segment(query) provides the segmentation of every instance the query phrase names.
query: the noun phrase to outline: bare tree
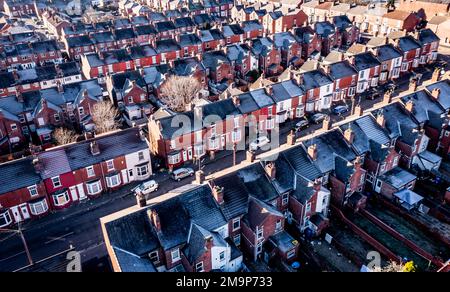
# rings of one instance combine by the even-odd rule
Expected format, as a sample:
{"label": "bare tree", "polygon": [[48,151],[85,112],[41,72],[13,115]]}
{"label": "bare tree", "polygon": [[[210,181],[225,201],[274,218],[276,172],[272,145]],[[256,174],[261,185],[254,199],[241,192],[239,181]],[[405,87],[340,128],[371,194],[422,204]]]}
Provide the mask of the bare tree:
{"label": "bare tree", "polygon": [[75,142],[77,141],[78,135],[73,131],[65,128],[59,127],[61,128],[57,128],[54,132],[54,140],[55,138],[57,144],[59,145],[63,145]]}
{"label": "bare tree", "polygon": [[119,123],[116,119],[119,115],[118,110],[110,102],[106,101],[102,101],[95,104],[92,108],[91,113],[92,119],[95,125],[95,130],[97,134],[109,132],[115,130],[119,128]]}
{"label": "bare tree", "polygon": [[193,77],[177,76],[171,76],[164,84],[161,89],[162,96],[161,97],[162,101],[171,109],[175,111],[180,112],[184,111],[186,108],[198,94],[202,87],[201,83],[197,79]]}

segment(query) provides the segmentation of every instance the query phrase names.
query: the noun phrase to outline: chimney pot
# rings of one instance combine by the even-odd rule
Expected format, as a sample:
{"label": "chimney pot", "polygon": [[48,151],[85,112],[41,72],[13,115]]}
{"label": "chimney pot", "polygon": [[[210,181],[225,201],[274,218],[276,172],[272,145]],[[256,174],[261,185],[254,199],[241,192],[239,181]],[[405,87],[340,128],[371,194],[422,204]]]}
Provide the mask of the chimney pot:
{"label": "chimney pot", "polygon": [[313,144],[308,147],[308,151],[307,151],[309,156],[310,156],[313,161],[317,160],[317,155],[318,153],[317,148],[317,144]]}
{"label": "chimney pot", "polygon": [[276,177],[276,167],[274,162],[270,162],[266,164],[265,169],[266,172],[268,176],[271,180],[274,180]]}
{"label": "chimney pot", "polygon": [[100,154],[100,149],[98,143],[96,141],[92,141],[90,144],[90,150],[92,155],[95,156]]}
{"label": "chimney pot", "polygon": [[217,203],[220,205],[224,203],[224,197],[223,199],[224,191],[224,187],[214,186],[212,192],[213,190],[213,195]]}
{"label": "chimney pot", "polygon": [[439,99],[440,93],[441,92],[440,88],[434,88],[431,93],[432,93],[432,97],[437,100]]}
{"label": "chimney pot", "polygon": [[355,136],[355,134],[351,128],[348,128],[348,129],[344,131],[344,137],[349,144],[353,144]]}
{"label": "chimney pot", "polygon": [[413,112],[414,108],[414,102],[411,100],[409,100],[405,105],[406,110],[411,113]]}

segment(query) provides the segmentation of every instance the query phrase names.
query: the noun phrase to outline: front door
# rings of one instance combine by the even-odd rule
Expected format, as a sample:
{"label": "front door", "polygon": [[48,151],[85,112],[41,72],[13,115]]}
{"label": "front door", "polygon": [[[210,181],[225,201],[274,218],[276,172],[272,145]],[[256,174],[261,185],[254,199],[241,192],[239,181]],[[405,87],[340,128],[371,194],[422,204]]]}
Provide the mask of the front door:
{"label": "front door", "polygon": [[22,221],[22,219],[21,215],[19,211],[19,207],[17,206],[13,207],[11,209],[15,222],[17,223]]}
{"label": "front door", "polygon": [[376,181],[375,190],[374,188],[375,192],[380,193],[382,184],[382,181],[378,180]]}
{"label": "front door", "polygon": [[187,151],[185,150],[182,152],[183,158],[184,163],[186,161],[188,161],[188,158]]}
{"label": "front door", "polygon": [[70,192],[72,199],[72,201],[78,201],[78,196],[77,191],[75,186],[71,186],[73,187],[70,187]]}
{"label": "front door", "polygon": [[79,196],[79,200],[82,200],[87,198],[87,197],[84,190],[83,185],[84,184],[80,184],[76,186],[78,187],[77,188]]}
{"label": "front door", "polygon": [[28,204],[23,204],[21,205],[20,206],[21,212],[24,220],[29,219],[30,217],[29,211],[27,205]]}

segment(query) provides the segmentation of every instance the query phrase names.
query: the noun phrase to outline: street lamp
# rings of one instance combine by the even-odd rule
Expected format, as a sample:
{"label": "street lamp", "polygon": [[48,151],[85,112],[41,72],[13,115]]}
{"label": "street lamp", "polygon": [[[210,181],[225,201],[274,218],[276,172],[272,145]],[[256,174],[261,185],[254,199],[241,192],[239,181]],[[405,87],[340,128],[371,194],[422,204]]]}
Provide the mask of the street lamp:
{"label": "street lamp", "polygon": [[28,260],[30,266],[34,264],[33,260],[30,253],[26,240],[22,231],[20,223],[18,223],[18,230],[0,228],[0,232],[11,233],[19,234],[23,243],[24,247]]}

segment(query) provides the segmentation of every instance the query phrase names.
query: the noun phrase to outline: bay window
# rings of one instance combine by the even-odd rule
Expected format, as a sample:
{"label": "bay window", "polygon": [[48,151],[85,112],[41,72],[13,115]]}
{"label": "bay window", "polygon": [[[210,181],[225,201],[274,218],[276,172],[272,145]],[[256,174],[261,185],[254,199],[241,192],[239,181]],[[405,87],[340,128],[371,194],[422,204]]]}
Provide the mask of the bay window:
{"label": "bay window", "polygon": [[60,207],[58,206],[63,206],[69,203],[70,200],[69,195],[67,191],[62,191],[64,192],[61,192],[53,194],[52,198],[53,198],[54,205]]}
{"label": "bay window", "polygon": [[198,158],[204,155],[205,153],[203,145],[202,144],[200,145],[195,145],[194,148],[195,156]]}
{"label": "bay window", "polygon": [[44,199],[42,200],[37,202],[29,203],[31,214],[36,215],[34,216],[40,215],[48,211],[48,205],[46,199]]}
{"label": "bay window", "polygon": [[173,165],[179,163],[180,161],[180,153],[175,153],[177,154],[170,154],[168,157],[168,163]]}
{"label": "bay window", "polygon": [[148,175],[148,165],[146,164],[144,165],[136,166],[137,173],[138,177],[144,177]]}
{"label": "bay window", "polygon": [[272,129],[274,128],[274,124],[275,120],[273,119],[270,119],[266,120],[266,129]]}
{"label": "bay window", "polygon": [[1,211],[0,214],[0,227],[4,227],[10,225],[12,221],[11,216],[9,212],[9,210],[5,210],[7,211]]}
{"label": "bay window", "polygon": [[121,183],[120,175],[118,174],[112,176],[106,177],[107,185],[107,186],[111,188],[114,187],[119,186]]}
{"label": "bay window", "polygon": [[102,186],[100,180],[95,181],[86,183],[87,190],[89,195],[95,195],[101,192],[102,190]]}

